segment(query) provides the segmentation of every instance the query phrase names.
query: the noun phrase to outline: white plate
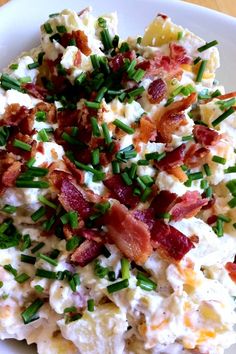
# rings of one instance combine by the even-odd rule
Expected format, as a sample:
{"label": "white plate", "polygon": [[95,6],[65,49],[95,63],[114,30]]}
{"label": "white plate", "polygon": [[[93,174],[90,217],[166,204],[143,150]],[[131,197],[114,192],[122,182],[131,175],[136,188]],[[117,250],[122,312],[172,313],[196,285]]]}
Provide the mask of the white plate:
{"label": "white plate", "polygon": [[[92,5],[96,13],[100,14],[112,11],[118,11],[119,21],[120,35],[124,37],[128,35],[142,34],[145,27],[154,17],[159,12],[163,12],[169,15],[174,21],[188,28],[200,36],[207,40],[217,39],[220,43],[219,47],[221,58],[221,67],[217,76],[221,83],[226,86],[227,91],[236,90],[236,66],[235,62],[236,54],[235,38],[236,32],[236,19],[211,10],[193,5],[187,4],[179,0],[117,0],[113,1],[101,0],[41,0],[37,1],[27,0],[12,0],[0,9],[0,68],[7,66],[9,62],[23,51],[31,48],[39,43],[39,27],[47,18],[48,14],[57,12],[65,8],[71,8],[78,11],[89,5]],[[0,342],[0,354],[31,354],[36,353],[34,346],[26,347],[23,343],[12,341]],[[230,350],[224,354],[236,354],[236,345]]]}

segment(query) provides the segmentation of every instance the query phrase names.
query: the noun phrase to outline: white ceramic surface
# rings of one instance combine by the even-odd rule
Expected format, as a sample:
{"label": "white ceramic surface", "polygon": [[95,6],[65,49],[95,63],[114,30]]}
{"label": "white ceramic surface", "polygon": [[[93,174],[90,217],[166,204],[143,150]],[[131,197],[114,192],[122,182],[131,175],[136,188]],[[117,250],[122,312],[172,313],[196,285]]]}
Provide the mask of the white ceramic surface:
{"label": "white ceramic surface", "polygon": [[[184,3],[179,0],[66,0],[40,0],[36,1],[28,0],[10,0],[9,3],[0,8],[0,68],[4,67],[21,52],[39,44],[39,25],[47,19],[48,14],[57,12],[65,8],[71,8],[78,11],[91,4],[95,12],[100,14],[112,11],[117,11],[119,16],[119,32],[122,37],[129,35],[142,34],[145,27],[154,17],[159,12],[163,12],[169,15],[174,21],[186,27],[207,40],[217,39],[220,43],[219,47],[221,58],[221,68],[218,72],[217,78],[225,85],[227,91],[236,90],[236,62],[235,64],[236,52],[235,40],[236,34],[236,19],[232,17],[204,8]],[[34,346],[27,347],[23,342],[9,341],[0,342],[0,354],[36,354]],[[236,354],[236,345],[225,353],[226,354]]]}

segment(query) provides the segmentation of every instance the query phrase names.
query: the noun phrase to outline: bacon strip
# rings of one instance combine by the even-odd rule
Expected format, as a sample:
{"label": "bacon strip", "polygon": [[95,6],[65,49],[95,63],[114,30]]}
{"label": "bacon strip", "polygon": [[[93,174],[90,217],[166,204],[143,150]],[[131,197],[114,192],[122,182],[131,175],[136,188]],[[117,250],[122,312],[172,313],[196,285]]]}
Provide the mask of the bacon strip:
{"label": "bacon strip", "polygon": [[46,96],[48,93],[46,89],[41,86],[37,85],[33,83],[26,83],[21,85],[26,91],[27,93],[36,98],[42,100],[44,100]]}
{"label": "bacon strip", "polygon": [[117,202],[110,208],[108,215],[106,219],[108,231],[108,239],[110,239],[127,258],[139,264],[143,264],[147,259],[151,253],[152,249],[150,241],[150,233],[147,226],[142,222],[136,219],[128,210],[125,206]]}
{"label": "bacon strip", "polygon": [[102,250],[102,243],[98,243],[95,241],[87,239],[75,250],[71,257],[72,262],[77,264],[82,267],[86,266],[89,263],[100,255]]}
{"label": "bacon strip", "polygon": [[167,86],[163,79],[159,78],[151,82],[151,83],[148,88],[148,100],[152,103],[160,103],[166,95],[167,90]]}
{"label": "bacon strip", "polygon": [[166,190],[162,190],[159,194],[156,195],[152,202],[150,206],[150,208],[152,208],[157,216],[160,214],[162,214],[170,211],[175,204],[178,199],[178,195],[174,193],[170,192]]}
{"label": "bacon strip", "polygon": [[9,166],[7,170],[3,173],[2,178],[2,184],[6,187],[13,187],[17,178],[20,174],[21,173],[21,169],[22,163],[18,161],[14,161],[12,165]]}
{"label": "bacon strip", "polygon": [[123,204],[130,208],[134,208],[138,203],[139,202],[139,198],[138,197],[133,195],[133,191],[132,187],[125,185],[120,175],[114,175],[104,181],[103,182],[103,183],[109,190],[112,198],[116,199]]}
{"label": "bacon strip", "polygon": [[205,126],[201,125],[195,125],[193,129],[193,134],[196,141],[205,147],[216,145],[219,140],[220,140],[221,136],[218,132]]}
{"label": "bacon strip", "polygon": [[187,145],[183,144],[171,151],[166,153],[166,156],[158,162],[155,162],[155,164],[159,169],[163,170],[167,170],[174,167],[179,166],[183,164],[184,156],[184,154],[186,146]]}
{"label": "bacon strip", "polygon": [[201,145],[199,144],[192,144],[187,151],[184,158],[184,163],[190,168],[198,167],[204,164],[206,161],[207,156],[209,152],[209,149],[205,147],[201,147]]}
{"label": "bacon strip", "polygon": [[155,223],[151,233],[151,242],[153,247],[157,249],[161,256],[171,261],[175,262],[179,262],[191,249],[195,247],[191,240],[175,228],[172,226],[166,224],[161,220],[157,220]]}
{"label": "bacon strip", "polygon": [[180,45],[174,43],[170,43],[169,45],[170,51],[170,57],[176,62],[180,64],[187,64],[191,63],[191,58],[188,56],[187,55],[185,48]]}

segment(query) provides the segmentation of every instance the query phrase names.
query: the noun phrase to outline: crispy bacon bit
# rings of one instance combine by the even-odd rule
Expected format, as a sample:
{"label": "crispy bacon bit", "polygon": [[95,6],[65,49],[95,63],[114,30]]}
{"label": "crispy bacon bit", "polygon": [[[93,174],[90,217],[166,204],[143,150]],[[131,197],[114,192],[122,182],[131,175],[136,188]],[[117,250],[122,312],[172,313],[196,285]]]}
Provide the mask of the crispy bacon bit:
{"label": "crispy bacon bit", "polygon": [[89,56],[91,54],[91,50],[88,46],[88,38],[86,34],[82,31],[80,30],[76,30],[78,31],[73,31],[72,34],[73,38],[75,38],[77,46],[84,55]]}
{"label": "crispy bacon bit", "polygon": [[170,174],[171,174],[176,177],[179,181],[183,183],[187,181],[188,180],[188,176],[187,175],[182,169],[180,166],[176,166],[176,167],[169,168],[167,172]]}
{"label": "crispy bacon bit", "polygon": [[174,102],[168,106],[164,108],[161,114],[158,110],[154,117],[157,122],[157,129],[160,135],[164,142],[170,143],[172,138],[172,134],[182,125],[186,125],[187,123],[185,116],[182,112],[185,110],[195,102],[197,97],[196,93],[192,93],[187,97],[179,101]]}
{"label": "crispy bacon bit", "polygon": [[74,61],[74,66],[80,67],[78,66],[80,66],[82,61],[81,52],[78,50],[75,56]]}
{"label": "crispy bacon bit", "polygon": [[225,266],[226,270],[228,271],[229,275],[234,282],[236,282],[236,264],[232,262],[227,262]]}
{"label": "crispy bacon bit", "polygon": [[195,247],[191,240],[175,228],[172,226],[166,224],[161,220],[157,220],[155,223],[151,233],[151,238],[152,246],[158,250],[158,251],[163,257],[175,262],[179,262],[191,249]]}
{"label": "crispy bacon bit", "polygon": [[47,122],[52,124],[57,122],[57,112],[56,108],[54,104],[52,104],[45,102],[39,102],[35,107],[36,111],[42,111],[46,112],[46,116],[47,116],[46,120]]}
{"label": "crispy bacon bit", "polygon": [[8,105],[6,109],[2,119],[0,123],[0,125],[6,125],[11,126],[18,127],[22,134],[32,134],[33,130],[34,120],[34,115],[35,113],[33,109],[29,109],[24,106],[20,106],[17,102],[16,104],[12,104]]}
{"label": "crispy bacon bit", "polygon": [[156,215],[162,214],[170,211],[171,209],[175,204],[178,198],[178,195],[174,193],[170,192],[166,190],[162,190],[159,194],[156,195],[152,202],[150,206],[154,210]]}
{"label": "crispy bacon bit", "polygon": [[97,231],[99,230],[91,229],[82,229],[80,233],[82,237],[86,238],[87,240],[91,240],[102,243],[103,242],[103,238],[101,236],[101,232]]}
{"label": "crispy bacon bit", "polygon": [[136,58],[136,55],[134,51],[126,51],[128,52],[120,53],[119,53],[110,60],[109,64],[113,71],[116,72],[124,65],[124,60],[127,59],[132,60]]}
{"label": "crispy bacon bit", "polygon": [[142,142],[147,143],[148,141],[153,139],[154,141],[156,134],[156,129],[155,124],[147,117],[145,116],[140,119],[140,133],[139,138]]}
{"label": "crispy bacon bit", "polygon": [[176,204],[172,207],[170,211],[172,218],[172,220],[177,221],[178,221],[184,218],[190,218],[194,216],[200,211],[203,206],[207,205],[209,200],[206,198],[202,199],[200,194],[196,191],[189,191],[184,194],[184,195],[180,197],[176,200]]}
{"label": "crispy bacon bit", "polygon": [[125,206],[117,202],[110,208],[107,219],[108,237],[128,259],[135,261],[137,264],[141,264],[145,262],[151,253],[152,249],[150,241],[150,233],[147,226],[142,222],[136,219],[128,210]]}
{"label": "crispy bacon bit", "polygon": [[166,84],[163,79],[159,78],[158,78],[151,83],[148,88],[148,100],[152,103],[160,103],[163,99],[166,96],[167,88]]}
{"label": "crispy bacon bit", "polygon": [[155,163],[155,164],[159,169],[163,170],[167,170],[173,167],[179,166],[183,164],[184,156],[184,154],[186,146],[187,145],[183,144],[171,151],[166,153],[166,156],[158,162]]}
{"label": "crispy bacon bit", "polygon": [[184,158],[184,163],[190,168],[192,168],[197,167],[203,165],[206,161],[207,156],[210,150],[204,147],[200,147],[202,146],[198,144],[192,144],[187,151]]}
{"label": "crispy bacon bit", "polygon": [[66,211],[77,211],[81,218],[86,218],[91,214],[92,210],[91,206],[90,206],[89,202],[86,201],[82,194],[74,184],[68,179],[63,179],[59,195],[59,200],[62,205]]}
{"label": "crispy bacon bit", "polygon": [[170,49],[170,56],[173,60],[179,64],[187,64],[191,63],[191,58],[188,56],[187,55],[185,48],[180,45],[174,43],[170,43],[169,45]]}
{"label": "crispy bacon bit", "polygon": [[210,225],[214,224],[217,220],[217,215],[210,215],[212,216],[208,217],[207,222],[208,225]]}
{"label": "crispy bacon bit", "polygon": [[69,158],[64,155],[63,158],[64,161],[67,167],[75,178],[76,178],[76,181],[80,184],[84,183],[84,171],[77,169],[73,162],[70,161]]}
{"label": "crispy bacon bit", "polygon": [[217,99],[221,100],[225,100],[231,98],[236,97],[236,91],[232,92],[222,95],[218,96],[217,95]]}
{"label": "crispy bacon bit", "polygon": [[195,140],[199,143],[205,147],[211,146],[216,144],[220,139],[221,135],[216,131],[205,126],[201,125],[195,125],[193,129],[193,132]]}
{"label": "crispy bacon bit", "polygon": [[135,210],[133,213],[134,217],[138,220],[144,222],[148,227],[150,231],[154,225],[155,222],[154,209],[150,207],[150,208],[143,210]]}
{"label": "crispy bacon bit", "polygon": [[196,235],[192,235],[188,238],[192,241],[191,242],[195,243],[199,243],[199,237]]}
{"label": "crispy bacon bit", "polygon": [[109,190],[112,198],[114,198],[118,200],[123,204],[130,208],[134,208],[138,203],[139,202],[139,198],[138,197],[133,195],[133,190],[131,186],[127,186],[123,181],[120,175],[114,175],[102,182],[104,183],[104,184]]}
{"label": "crispy bacon bit", "polygon": [[26,91],[29,94],[34,97],[39,99],[44,100],[48,93],[46,89],[41,86],[37,85],[33,83],[24,83],[26,84],[22,84],[22,86]]}
{"label": "crispy bacon bit", "polygon": [[9,166],[7,170],[3,173],[2,178],[2,184],[7,187],[13,187],[17,178],[21,172],[21,169],[22,163],[18,161],[14,161],[12,165]]}
{"label": "crispy bacon bit", "polygon": [[167,15],[160,13],[159,14],[158,12],[157,17],[161,17],[164,21],[165,20],[169,17]]}
{"label": "crispy bacon bit", "polygon": [[86,266],[88,264],[97,257],[99,256],[102,250],[102,244],[92,240],[87,239],[77,248],[73,254],[72,253],[71,260],[72,262],[77,264],[82,267]]}

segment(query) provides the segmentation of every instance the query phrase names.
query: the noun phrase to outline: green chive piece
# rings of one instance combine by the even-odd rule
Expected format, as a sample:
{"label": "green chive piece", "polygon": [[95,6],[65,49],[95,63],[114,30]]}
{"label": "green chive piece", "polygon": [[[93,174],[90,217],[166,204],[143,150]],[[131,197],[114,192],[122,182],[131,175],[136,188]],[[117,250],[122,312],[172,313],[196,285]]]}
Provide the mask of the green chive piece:
{"label": "green chive piece", "polygon": [[0,288],[2,288],[4,284],[1,280],[0,283]]}
{"label": "green chive piece", "polygon": [[52,26],[51,28],[50,22],[49,24],[48,22],[44,24],[44,28],[47,34],[49,34],[53,33]]}
{"label": "green chive piece", "polygon": [[23,283],[29,279],[30,279],[30,276],[28,274],[24,273],[17,275],[15,278],[16,281],[21,284],[22,283]]}
{"label": "green chive piece", "polygon": [[207,62],[207,60],[202,60],[202,61],[199,68],[196,79],[196,82],[201,82],[202,80],[203,75],[206,68]]}
{"label": "green chive piece", "polygon": [[42,268],[38,268],[37,270],[36,268],[35,276],[37,276],[43,278],[52,279],[56,279],[56,273],[52,271],[48,271],[48,270]]}
{"label": "green chive piece", "polygon": [[107,123],[102,123],[101,127],[102,127],[103,134],[106,144],[110,144],[112,141],[112,137],[111,139],[110,133],[108,128]]}
{"label": "green chive piece", "polygon": [[66,27],[63,25],[59,25],[61,26],[56,26],[57,31],[60,33],[66,33],[67,31]]}
{"label": "green chive piece", "polygon": [[58,262],[56,260],[49,257],[41,253],[40,252],[37,256],[41,259],[50,264],[54,266],[57,266],[58,264]]}
{"label": "green chive piece", "polygon": [[229,207],[231,208],[235,208],[236,206],[236,197],[232,198],[228,203]]}
{"label": "green chive piece", "polygon": [[222,220],[218,218],[217,221],[216,226],[214,230],[214,232],[215,230],[218,237],[222,237],[224,234],[223,226],[223,222]]}
{"label": "green chive piece", "polygon": [[100,107],[100,103],[98,102],[85,101],[85,105],[89,108],[95,109],[99,109]]}
{"label": "green chive piece", "polygon": [[47,142],[49,141],[49,138],[47,133],[45,129],[41,129],[38,133],[38,138],[40,141]]}
{"label": "green chive piece", "polygon": [[92,65],[94,70],[99,70],[100,68],[100,58],[95,54],[93,55],[91,55],[90,58]]}
{"label": "green chive piece", "polygon": [[144,175],[140,177],[140,179],[145,185],[146,186],[151,187],[154,183],[154,182],[153,178],[148,175]]}
{"label": "green chive piece", "polygon": [[206,189],[208,186],[208,181],[206,180],[201,180],[200,186],[202,189]]}
{"label": "green chive piece", "polygon": [[60,252],[58,249],[53,249],[53,250],[49,255],[50,258],[55,259],[59,256]]}
{"label": "green chive piece", "polygon": [[35,264],[36,262],[36,257],[30,256],[29,255],[21,254],[21,262],[32,264]]}
{"label": "green chive piece", "polygon": [[223,221],[224,222],[228,223],[232,221],[233,220],[225,215],[221,214],[220,214],[216,217],[219,219]]}
{"label": "green chive piece", "polygon": [[115,35],[112,41],[112,44],[115,49],[118,47],[119,43],[119,36],[117,35]]}
{"label": "green chive piece", "polygon": [[97,94],[96,98],[95,99],[96,102],[101,103],[102,100],[104,96],[107,91],[107,88],[106,87],[102,87]]}
{"label": "green chive piece", "polygon": [[79,274],[75,273],[75,275],[74,273],[69,281],[69,284],[72,291],[75,292],[77,288],[78,285],[79,287],[80,283],[80,279]]}
{"label": "green chive piece", "polygon": [[75,165],[80,169],[91,172],[91,173],[95,175],[97,179],[98,177],[98,180],[103,180],[105,177],[105,173],[101,171],[95,169],[89,166],[84,164],[77,161],[75,161]]}
{"label": "green chive piece", "polygon": [[210,198],[209,199],[212,197],[213,192],[212,187],[208,187],[205,191],[206,198]]}
{"label": "green chive piece", "polygon": [[84,82],[86,78],[86,74],[83,72],[79,74],[75,79],[74,84],[79,86],[80,85]]}
{"label": "green chive piece", "polygon": [[92,165],[96,166],[97,165],[98,165],[100,161],[100,155],[99,157],[100,152],[98,147],[97,149],[93,150],[92,153]]}
{"label": "green chive piece", "polygon": [[78,228],[78,213],[75,211],[69,211],[68,213],[68,217],[71,228],[74,229]]}
{"label": "green chive piece", "polygon": [[174,98],[173,97],[169,97],[171,98],[168,98],[164,106],[165,107],[169,106],[170,104],[174,102]]}
{"label": "green chive piece", "polygon": [[182,141],[190,141],[194,139],[192,135],[187,135],[189,136],[184,136],[182,137]]}
{"label": "green chive piece", "polygon": [[63,312],[66,313],[72,313],[77,311],[76,307],[74,306],[69,307],[65,308]]}
{"label": "green chive piece", "polygon": [[93,312],[94,310],[94,299],[88,299],[87,302],[87,308],[89,312]]}
{"label": "green chive piece", "polygon": [[73,237],[68,240],[67,239],[66,246],[66,250],[68,251],[72,251],[78,247],[81,243],[82,242],[82,238],[75,236],[73,236]]}
{"label": "green chive piece", "polygon": [[129,259],[123,258],[121,260],[121,271],[122,279],[126,279],[130,278],[130,262],[127,260]]}
{"label": "green chive piece", "polygon": [[42,206],[31,215],[31,219],[35,222],[36,222],[45,215],[46,211],[46,208]]}
{"label": "green chive piece", "polygon": [[46,120],[46,112],[42,111],[38,111],[37,113],[36,111],[36,121],[39,122],[45,122]]}
{"label": "green chive piece", "polygon": [[236,98],[235,97],[228,100],[224,101],[219,100],[221,101],[216,102],[216,105],[217,103],[222,111],[226,110],[234,105],[235,105],[236,101]]}
{"label": "green chive piece", "polygon": [[98,26],[102,28],[106,28],[106,26],[107,24],[105,19],[101,17],[99,17],[98,20]]}
{"label": "green chive piece", "polygon": [[152,193],[152,189],[150,187],[146,187],[143,193],[144,194],[142,194],[140,199],[143,203],[147,201],[147,200],[151,194]]}
{"label": "green chive piece", "polygon": [[188,176],[191,181],[196,180],[202,179],[203,177],[203,173],[201,171],[197,172],[188,174]]}
{"label": "green chive piece", "polygon": [[136,163],[140,166],[148,166],[149,164],[150,163],[146,160],[140,160]]}
{"label": "green chive piece", "polygon": [[127,42],[123,42],[120,47],[119,51],[122,53],[126,52],[130,50],[130,48]]}
{"label": "green chive piece", "polygon": [[7,74],[2,74],[1,77],[1,86],[6,90],[11,89],[20,90],[20,82],[18,80],[11,77]]}
{"label": "green chive piece", "polygon": [[49,14],[49,18],[52,18],[57,16],[61,14],[57,13],[51,13],[53,14]]}
{"label": "green chive piece", "polygon": [[217,118],[213,121],[212,122],[212,126],[214,127],[221,123],[221,122],[227,118],[236,111],[233,109],[235,108],[231,107],[230,108]]}
{"label": "green chive piece", "polygon": [[236,173],[236,166],[232,166],[228,167],[228,168],[224,170],[224,173]]}
{"label": "green chive piece", "polygon": [[203,166],[205,173],[207,176],[211,176],[211,172],[210,168],[208,164],[204,164]]}
{"label": "green chive piece", "polygon": [[21,188],[38,188],[42,189],[47,188],[49,187],[49,183],[45,181],[37,181],[21,180],[16,180],[16,187]]}
{"label": "green chive piece", "polygon": [[123,289],[128,288],[129,284],[129,280],[128,279],[124,279],[124,280],[114,283],[108,286],[107,285],[107,290],[109,294],[119,291]]}
{"label": "green chive piece", "polygon": [[106,267],[101,266],[100,262],[97,259],[95,262],[94,271],[95,275],[100,278],[102,279],[103,278],[108,274],[109,269]]}
{"label": "green chive piece", "polygon": [[28,64],[28,68],[31,70],[32,69],[38,68],[40,65],[38,62],[36,62]]}
{"label": "green chive piece", "polygon": [[2,211],[8,214],[14,214],[16,212],[17,208],[17,207],[7,204],[2,208]]}
{"label": "green chive piece", "polygon": [[127,172],[123,172],[121,175],[121,176],[123,180],[127,186],[131,186],[133,183],[133,182],[130,178]]}
{"label": "green chive piece", "polygon": [[4,126],[0,127],[0,146],[5,146],[7,142],[7,140],[9,137],[10,132],[8,127]]}
{"label": "green chive piece", "polygon": [[34,288],[36,292],[40,294],[43,293],[44,289],[41,285],[35,285]]}
{"label": "green chive piece", "polygon": [[141,194],[141,192],[139,188],[134,188],[133,193],[133,195],[138,196],[142,195]]}
{"label": "green chive piece", "polygon": [[147,161],[151,160],[155,160],[159,161],[163,158],[165,157],[166,153],[164,152],[160,153],[156,152],[151,153],[145,154],[145,157]]}
{"label": "green chive piece", "polygon": [[223,166],[226,162],[226,159],[216,155],[215,154],[212,158],[212,162],[213,161],[219,164],[223,164]]}
{"label": "green chive piece", "polygon": [[31,151],[31,145],[24,142],[20,140],[16,139],[14,139],[13,144],[14,147],[19,148],[26,151]]}
{"label": "green chive piece", "polygon": [[178,40],[181,40],[183,37],[183,31],[179,31],[177,37]]}
{"label": "green chive piece", "polygon": [[113,48],[111,37],[108,30],[105,27],[101,32],[100,34],[102,43],[104,47],[104,50],[107,51]]}
{"label": "green chive piece", "polygon": [[44,247],[45,243],[43,242],[39,242],[36,246],[31,249],[31,253],[33,253],[33,254],[37,252],[39,250]]}
{"label": "green chive piece", "polygon": [[15,277],[17,276],[17,270],[10,265],[11,264],[6,264],[8,265],[4,265],[3,268]]}
{"label": "green chive piece", "polygon": [[38,55],[38,59],[37,60],[40,65],[42,65],[44,54],[45,56],[45,52],[40,52]]}
{"label": "green chive piece", "polygon": [[145,89],[142,85],[141,87],[137,87],[139,88],[133,90],[128,93],[128,95],[130,98],[134,98],[141,95],[145,90]]}
{"label": "green chive piece", "polygon": [[136,42],[138,42],[136,43],[140,45],[142,41],[142,37],[138,37]]}
{"label": "green chive piece", "polygon": [[39,318],[37,315],[38,310],[42,307],[44,303],[43,300],[39,299],[36,299],[29,307],[24,310],[21,314],[24,324],[27,324],[36,320]]}
{"label": "green chive piece", "polygon": [[50,201],[46,198],[43,196],[39,196],[38,199],[41,203],[50,207],[50,208],[57,209],[57,205],[54,203]]}
{"label": "green chive piece", "polygon": [[124,123],[118,119],[115,119],[112,123],[117,127],[119,128],[128,134],[134,134],[135,130]]}
{"label": "green chive piece", "polygon": [[26,83],[32,82],[31,81],[31,77],[29,76],[25,76],[27,77],[23,77],[19,79],[20,83],[23,83],[21,84]]}
{"label": "green chive piece", "polygon": [[107,201],[108,202],[99,203],[95,204],[95,209],[100,212],[100,213],[104,215],[110,208],[110,206],[111,206],[109,202]]}
{"label": "green chive piece", "polygon": [[226,186],[230,192],[235,198],[236,196],[236,179],[233,179],[229,181],[226,183]]}
{"label": "green chive piece", "polygon": [[138,272],[137,277],[137,286],[141,287],[143,290],[148,291],[156,290],[157,286],[157,284],[153,281],[140,272]]}
{"label": "green chive piece", "polygon": [[138,168],[137,164],[133,163],[132,163],[130,168],[129,171],[129,176],[132,180],[133,179],[136,177],[137,168]]}
{"label": "green chive piece", "polygon": [[23,235],[22,240],[22,245],[20,246],[20,250],[23,251],[24,251],[30,247],[31,247],[31,239],[29,234],[25,234],[27,235]]}
{"label": "green chive piece", "polygon": [[26,167],[30,167],[29,168],[33,166],[36,161],[36,160],[33,156],[31,159],[30,157],[30,161],[29,159],[26,164],[28,166]]}
{"label": "green chive piece", "polygon": [[112,162],[112,168],[113,174],[119,174],[120,172],[120,165],[118,161],[114,160]]}
{"label": "green chive piece", "polygon": [[97,118],[93,117],[91,117],[92,132],[93,136],[98,137],[102,136],[101,135],[97,121]]}
{"label": "green chive piece", "polygon": [[9,66],[9,67],[11,70],[15,70],[18,69],[18,64],[14,63]]}
{"label": "green chive piece", "polygon": [[202,46],[197,49],[199,50],[197,51],[202,52],[212,47],[213,46],[217,45],[218,43],[218,41],[216,40],[212,40],[214,41],[209,42]]}

